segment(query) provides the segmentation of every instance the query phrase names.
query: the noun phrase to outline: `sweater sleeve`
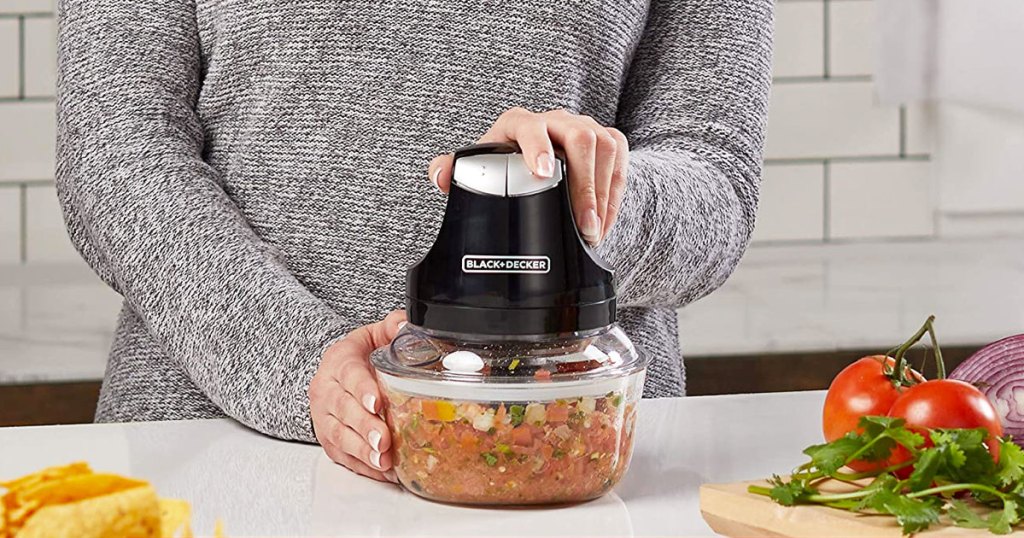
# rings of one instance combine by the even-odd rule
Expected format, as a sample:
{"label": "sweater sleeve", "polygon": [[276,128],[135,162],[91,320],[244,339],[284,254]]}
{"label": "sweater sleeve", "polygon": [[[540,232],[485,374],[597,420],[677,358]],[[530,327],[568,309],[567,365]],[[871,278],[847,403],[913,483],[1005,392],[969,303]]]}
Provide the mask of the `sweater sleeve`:
{"label": "sweater sleeve", "polygon": [[324,346],[350,328],[330,307],[309,292],[289,271],[280,252],[257,236],[223,189],[216,171],[203,160],[203,131],[195,111],[201,83],[201,63],[194,2],[177,0],[60,0],[59,7],[58,155],[57,186],[71,238],[85,259],[106,282],[123,295],[129,307],[140,316],[159,345],[224,413],[259,431],[282,438],[313,440],[306,392]]}
{"label": "sweater sleeve", "polygon": [[651,0],[645,31],[637,45],[620,101],[616,125],[632,144],[628,182],[618,221],[599,250],[616,269],[621,306],[679,307],[702,297],[720,286],[735,268],[748,243],[755,221],[770,78],[772,7],[771,0]]}

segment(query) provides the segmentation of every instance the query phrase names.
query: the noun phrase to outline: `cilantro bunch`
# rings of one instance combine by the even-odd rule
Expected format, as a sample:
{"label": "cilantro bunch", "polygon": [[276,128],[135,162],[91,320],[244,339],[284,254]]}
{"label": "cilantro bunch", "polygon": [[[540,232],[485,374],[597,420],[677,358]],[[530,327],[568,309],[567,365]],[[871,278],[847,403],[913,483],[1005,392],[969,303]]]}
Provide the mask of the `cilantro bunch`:
{"label": "cilantro bunch", "polygon": [[[921,434],[906,428],[903,419],[871,416],[862,418],[859,425],[863,433],[852,432],[832,442],[808,447],[803,451],[811,460],[796,469],[787,480],[774,475],[767,486],[749,486],[749,492],[768,496],[782,505],[814,504],[857,512],[872,512],[894,516],[905,534],[923,531],[931,525],[946,521],[960,527],[986,529],[995,534],[1008,534],[1024,517],[1024,450],[1008,440],[1000,440],[999,461],[995,462],[985,442],[988,432],[984,429],[934,429]],[[893,452],[901,447],[911,455],[907,460],[878,470],[858,473],[844,472],[844,466],[855,460],[888,461]],[[855,489],[842,493],[821,492],[819,486],[828,479],[851,483]]]}

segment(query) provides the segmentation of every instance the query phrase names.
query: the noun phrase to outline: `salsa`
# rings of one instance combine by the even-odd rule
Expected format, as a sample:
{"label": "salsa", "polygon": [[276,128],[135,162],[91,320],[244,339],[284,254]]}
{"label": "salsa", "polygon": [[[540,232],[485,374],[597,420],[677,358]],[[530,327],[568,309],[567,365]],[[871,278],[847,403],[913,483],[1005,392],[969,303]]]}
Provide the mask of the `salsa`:
{"label": "salsa", "polygon": [[612,392],[600,397],[586,397],[540,402],[502,402],[492,403],[423,398],[389,390],[387,419],[393,434],[396,473],[401,483],[418,495],[441,501],[474,504],[526,504],[572,502],[596,498],[610,490],[624,474],[631,454],[636,414],[636,399],[627,400],[621,392]]}

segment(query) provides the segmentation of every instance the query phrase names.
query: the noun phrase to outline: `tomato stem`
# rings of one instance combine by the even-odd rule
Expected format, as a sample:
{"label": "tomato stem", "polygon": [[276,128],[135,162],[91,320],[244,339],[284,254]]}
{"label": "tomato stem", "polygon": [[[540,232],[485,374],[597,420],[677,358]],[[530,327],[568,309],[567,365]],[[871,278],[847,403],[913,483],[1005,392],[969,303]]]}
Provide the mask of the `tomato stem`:
{"label": "tomato stem", "polygon": [[[908,350],[920,341],[926,333],[933,333],[932,324],[936,316],[932,315],[925,322],[909,339],[899,346],[890,351],[894,360],[894,367],[891,372],[885,371],[891,380],[896,387],[916,385],[917,381],[911,376],[907,375],[910,367],[905,356]],[[942,376],[944,376],[944,367]]]}
{"label": "tomato stem", "polygon": [[941,380],[946,378],[946,370],[940,347],[933,327],[934,315],[931,315],[926,323],[933,349],[933,353],[936,361],[937,378]]}

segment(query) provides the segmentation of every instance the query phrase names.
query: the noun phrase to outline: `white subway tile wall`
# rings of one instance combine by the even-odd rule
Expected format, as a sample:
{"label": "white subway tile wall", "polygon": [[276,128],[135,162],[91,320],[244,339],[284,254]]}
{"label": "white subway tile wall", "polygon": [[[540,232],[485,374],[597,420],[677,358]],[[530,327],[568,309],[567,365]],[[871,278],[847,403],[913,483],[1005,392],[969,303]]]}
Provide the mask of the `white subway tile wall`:
{"label": "white subway tile wall", "polygon": [[[824,163],[819,163],[770,166],[765,169],[758,214],[758,224],[755,228],[753,241],[782,241],[803,240],[820,241],[824,239]],[[767,222],[770,224],[762,227],[761,222]]]}
{"label": "white subway tile wall", "polygon": [[[929,168],[933,124],[928,107],[917,105],[906,107],[878,105],[872,83],[877,31],[875,0],[776,0],[776,50],[766,146],[765,170],[754,244],[786,242],[806,243],[932,236],[935,232],[935,202]],[[867,214],[885,213],[895,204],[900,204],[901,219],[886,219],[875,216],[864,222]],[[869,202],[871,207],[858,209],[857,205]]]}
{"label": "white subway tile wall", "polygon": [[829,224],[829,237],[834,239],[897,238],[927,237],[933,234],[935,221],[928,162],[906,160],[886,162],[831,163],[828,170],[830,219]]}
{"label": "white subway tile wall", "polygon": [[824,72],[824,56],[821,44],[824,39],[824,27],[822,23],[824,3],[820,1],[801,1],[776,3],[773,72],[774,77],[821,77]]}
{"label": "white subway tile wall", "polygon": [[21,194],[21,188],[17,186],[6,186],[0,185],[0,263],[16,263],[20,262],[21,228],[20,216]]}
{"label": "white subway tile wall", "polygon": [[935,106],[916,104],[906,105],[905,110],[904,149],[907,154],[927,155],[931,153],[935,145],[936,121],[936,113]]}
{"label": "white subway tile wall", "polygon": [[54,172],[55,138],[55,106],[52,98],[43,100],[0,102],[0,172],[0,182],[12,181],[17,182],[32,180],[52,180]]}
{"label": "white subway tile wall", "polygon": [[824,81],[818,82],[778,83],[772,88],[765,153],[768,159],[850,157],[869,155],[897,155],[899,151],[900,131],[899,108],[876,106],[871,82]]}
{"label": "white subway tile wall", "polygon": [[24,24],[24,52],[25,64],[33,68],[26,69],[24,79],[24,94],[29,97],[52,97],[55,92],[57,67],[56,62],[56,24],[54,18],[50,17],[26,18]]}
{"label": "white subway tile wall", "polygon": [[27,214],[25,220],[26,262],[77,262],[81,259],[71,242],[64,224],[61,211],[54,186],[50,185],[32,185],[27,188],[25,209]]}
{"label": "white subway tile wall", "polygon": [[0,3],[0,15],[4,15],[43,14],[53,13],[56,0],[2,0]]}
{"label": "white subway tile wall", "polygon": [[16,98],[19,93],[20,66],[19,55],[19,27],[20,23],[17,18],[0,18],[0,99]]}
{"label": "white subway tile wall", "polygon": [[862,76],[872,74],[876,48],[876,13],[874,0],[827,1],[828,10],[829,66],[831,76]]}

